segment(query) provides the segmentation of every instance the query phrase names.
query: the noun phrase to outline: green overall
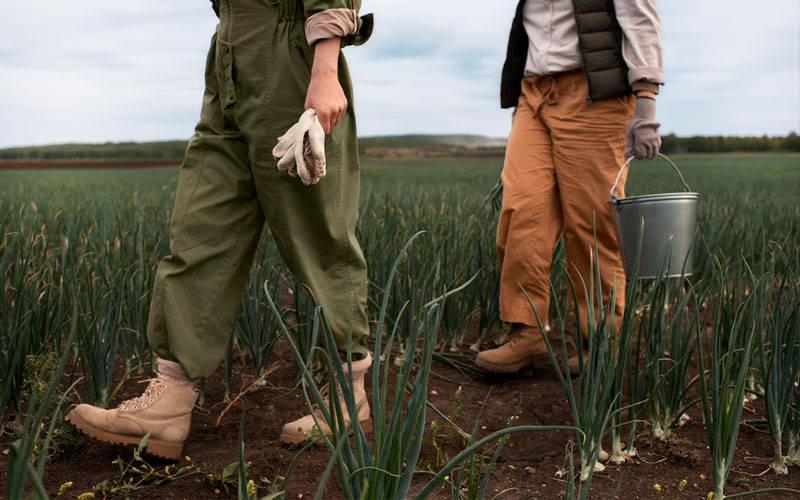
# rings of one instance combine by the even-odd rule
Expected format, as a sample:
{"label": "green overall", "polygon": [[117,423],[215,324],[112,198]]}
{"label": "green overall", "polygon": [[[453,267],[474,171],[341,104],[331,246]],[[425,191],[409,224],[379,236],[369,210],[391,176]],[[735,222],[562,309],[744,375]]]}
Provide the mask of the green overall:
{"label": "green overall", "polygon": [[148,324],[148,341],[159,358],[180,362],[188,378],[209,377],[224,356],[265,221],[285,262],[298,280],[309,288],[328,316],[340,353],[347,350],[350,331],[355,358],[367,353],[368,320],[366,314],[367,286],[366,263],[355,235],[360,185],[356,127],[351,80],[344,56],[339,58],[339,80],[350,104],[346,114],[326,138],[327,176],[314,186],[304,186],[300,180],[277,170],[271,151],[280,136],[302,115],[314,54],[305,37],[304,22],[310,11],[338,7],[358,10],[361,0],[215,0],[220,18],[207,58],[202,112],[181,167],[174,211],[170,223],[170,253],[158,266]]}

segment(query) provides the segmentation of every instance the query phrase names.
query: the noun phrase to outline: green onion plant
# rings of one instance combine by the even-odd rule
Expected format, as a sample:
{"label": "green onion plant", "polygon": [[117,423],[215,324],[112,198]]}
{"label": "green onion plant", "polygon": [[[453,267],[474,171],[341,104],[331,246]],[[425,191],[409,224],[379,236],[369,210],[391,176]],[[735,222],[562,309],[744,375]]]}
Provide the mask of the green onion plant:
{"label": "green onion plant", "polygon": [[[653,314],[660,317],[657,328],[650,332],[658,348],[658,355],[652,362],[653,371],[658,375],[651,396],[653,415],[652,436],[662,440],[667,440],[674,429],[682,426],[689,419],[687,410],[700,400],[688,398],[690,391],[698,379],[689,380],[689,372],[695,349],[694,337],[700,334],[701,324],[700,312],[695,308],[690,311],[689,304],[703,301],[694,300],[694,289],[686,277],[676,278],[678,284],[673,287],[676,297],[669,300],[668,304],[674,302],[674,314],[670,324],[666,325],[664,320],[665,308],[657,304]],[[669,283],[665,281],[665,293]],[[669,295],[664,293],[663,298]]]}
{"label": "green onion plant", "polygon": [[[251,271],[242,300],[242,304],[236,325],[236,337],[239,344],[249,353],[253,367],[253,378],[258,379],[264,372],[273,349],[279,338],[279,334],[277,330],[277,320],[273,311],[262,297],[259,284],[262,273],[262,264],[256,264]],[[282,277],[286,274],[283,266],[274,261],[270,266],[268,282],[273,286],[270,292],[276,304],[282,304],[287,288]]]}
{"label": "green onion plant", "polygon": [[[704,341],[700,336],[696,338],[700,368],[700,395],[709,446],[711,450],[715,500],[725,499],[724,487],[732,466],[742,409],[742,405],[749,362],[757,332],[754,320],[754,302],[751,294],[733,315],[725,315],[722,297],[717,301],[710,341],[711,348],[707,355],[703,348]],[[720,262],[715,259],[714,263],[717,269],[717,280],[723,293],[728,289],[726,285],[726,273]]]}
{"label": "green onion plant", "polygon": [[768,319],[766,335],[757,335],[758,340],[756,348],[763,382],[767,422],[774,446],[774,459],[770,467],[778,474],[787,474],[791,454],[796,450],[790,450],[788,455],[783,455],[783,441],[786,434],[792,435],[793,431],[788,427],[798,417],[790,414],[797,409],[792,407],[796,402],[800,377],[800,295],[798,295],[798,285],[791,273],[786,273],[777,283],[770,274],[761,279],[759,292],[764,295],[774,288],[778,290],[772,309],[772,315]]}
{"label": "green onion plant", "polygon": [[[579,430],[576,437],[581,458],[581,481],[585,481],[585,489],[589,489],[594,472],[606,468],[597,460],[601,452],[602,440],[609,428],[618,400],[621,396],[619,392],[615,392],[614,380],[617,366],[613,345],[615,289],[611,291],[608,305],[604,303],[602,291],[595,281],[599,282],[599,266],[595,261],[588,285],[581,279],[584,296],[587,305],[588,359],[584,360],[582,349],[578,349],[579,357],[578,392],[574,390],[568,365],[567,338],[565,331],[565,317],[556,305],[556,318],[559,326],[563,360],[563,368],[559,363],[547,335],[543,335],[549,356],[570,407],[575,428]],[[578,292],[564,265],[559,262],[558,267],[565,273],[571,290],[574,304],[578,305]],[[545,326],[538,312],[526,293],[530,305],[535,315],[539,328],[543,333]],[[576,324],[581,325],[580,310],[575,306]],[[551,284],[551,292],[556,293]]]}
{"label": "green onion plant", "polygon": [[[63,350],[58,366],[53,375],[53,381],[41,398],[38,391],[32,391],[26,415],[22,426],[21,437],[11,445],[9,455],[6,498],[22,498],[26,484],[30,482],[33,492],[32,496],[38,500],[48,499],[43,483],[44,472],[48,457],[48,452],[56,425],[60,419],[63,404],[69,394],[78,382],[77,379],[60,397],[59,402],[50,418],[50,424],[35,466],[32,460],[34,448],[43,429],[42,424],[51,405],[52,400],[56,396],[55,391],[62,376],[71,353],[76,331],[77,322],[73,322],[71,330]],[[77,316],[77,307],[72,313]]]}

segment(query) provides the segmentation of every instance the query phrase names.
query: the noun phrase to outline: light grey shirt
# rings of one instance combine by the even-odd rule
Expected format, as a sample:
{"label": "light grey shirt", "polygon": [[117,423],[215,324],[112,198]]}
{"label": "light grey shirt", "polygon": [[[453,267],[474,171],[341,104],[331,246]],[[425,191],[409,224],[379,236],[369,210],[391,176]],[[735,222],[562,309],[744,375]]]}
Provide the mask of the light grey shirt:
{"label": "light grey shirt", "polygon": [[[582,59],[580,51],[578,33],[572,0],[527,0],[524,6],[523,23],[529,38],[529,48],[525,71],[526,76],[535,75],[543,75],[582,68]],[[625,61],[629,69],[628,77],[631,84],[642,81],[658,84],[664,84],[660,27],[660,20],[657,13],[654,0],[613,0],[617,20],[623,32],[622,50]]]}

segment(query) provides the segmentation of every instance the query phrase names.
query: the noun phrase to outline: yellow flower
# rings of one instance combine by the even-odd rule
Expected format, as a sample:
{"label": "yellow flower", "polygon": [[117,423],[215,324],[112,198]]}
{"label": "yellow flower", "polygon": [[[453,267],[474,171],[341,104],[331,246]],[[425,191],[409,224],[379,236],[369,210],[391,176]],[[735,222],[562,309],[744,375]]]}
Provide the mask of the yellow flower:
{"label": "yellow flower", "polygon": [[185,460],[188,462],[191,462],[192,461],[190,457],[189,456],[185,456]]}
{"label": "yellow flower", "polygon": [[713,492],[709,492],[707,498],[707,500],[713,500],[714,495]]}
{"label": "yellow flower", "polygon": [[251,497],[255,496],[256,492],[256,489],[255,484],[253,479],[249,480],[247,485],[248,495]]}
{"label": "yellow flower", "polygon": [[85,492],[77,497],[77,500],[89,500],[95,498],[95,496],[93,492]]}
{"label": "yellow flower", "polygon": [[73,482],[72,481],[68,481],[61,485],[57,496],[62,496],[67,490],[73,486]]}
{"label": "yellow flower", "polygon": [[662,489],[660,485],[661,484],[654,484],[653,487],[653,489],[660,492]]}
{"label": "yellow flower", "polygon": [[683,491],[687,485],[688,483],[689,482],[685,479],[683,479],[680,483],[678,487],[679,492],[680,491]]}

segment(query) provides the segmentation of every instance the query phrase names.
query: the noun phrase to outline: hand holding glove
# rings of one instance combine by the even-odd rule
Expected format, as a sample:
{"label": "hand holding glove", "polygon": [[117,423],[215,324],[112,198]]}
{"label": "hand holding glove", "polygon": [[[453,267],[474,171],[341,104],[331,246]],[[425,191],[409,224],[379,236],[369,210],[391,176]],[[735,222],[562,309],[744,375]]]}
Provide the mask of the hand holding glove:
{"label": "hand holding glove", "polygon": [[273,150],[273,156],[279,160],[277,165],[278,171],[286,171],[291,177],[298,176],[305,185],[313,185],[326,175],[325,142],[325,134],[315,111],[312,107],[303,113],[297,123],[290,127],[285,134],[281,136]]}
{"label": "hand holding glove", "polygon": [[659,132],[660,123],[655,120],[655,112],[656,108],[654,99],[641,97],[636,99],[636,105],[634,114],[631,120],[627,131],[625,157],[630,159],[631,155],[637,159],[653,159],[659,151],[661,144],[661,140]]}

